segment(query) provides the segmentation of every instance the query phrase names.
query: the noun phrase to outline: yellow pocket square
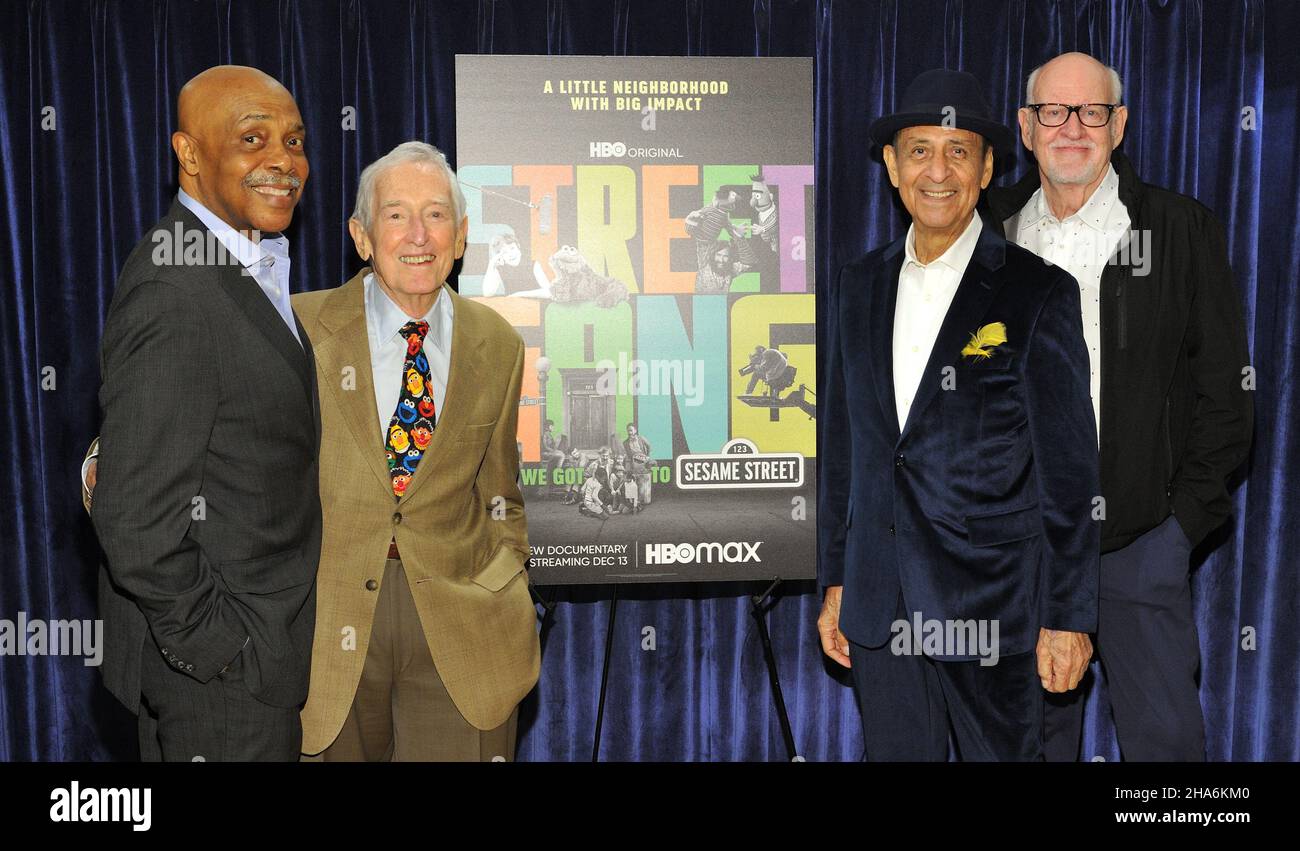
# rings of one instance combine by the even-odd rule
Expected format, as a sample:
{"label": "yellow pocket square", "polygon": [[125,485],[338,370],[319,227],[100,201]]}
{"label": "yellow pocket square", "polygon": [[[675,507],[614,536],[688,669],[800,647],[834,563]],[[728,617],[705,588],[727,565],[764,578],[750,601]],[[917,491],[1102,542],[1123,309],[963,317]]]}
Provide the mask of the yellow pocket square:
{"label": "yellow pocket square", "polygon": [[992,354],[992,350],[998,346],[1007,342],[1006,326],[1001,322],[995,322],[981,327],[972,334],[970,341],[961,351],[961,355],[979,358],[989,358]]}

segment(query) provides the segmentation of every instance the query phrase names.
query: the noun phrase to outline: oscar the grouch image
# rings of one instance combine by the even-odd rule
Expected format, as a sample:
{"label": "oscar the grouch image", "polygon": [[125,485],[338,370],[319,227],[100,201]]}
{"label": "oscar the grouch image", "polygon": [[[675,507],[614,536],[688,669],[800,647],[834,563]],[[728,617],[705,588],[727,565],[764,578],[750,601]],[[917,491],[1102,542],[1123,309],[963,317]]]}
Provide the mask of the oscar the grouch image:
{"label": "oscar the grouch image", "polygon": [[597,274],[574,246],[565,245],[560,247],[551,257],[549,262],[556,275],[551,285],[553,303],[580,303],[594,301],[598,307],[609,308],[628,300],[628,287],[622,282],[608,276]]}

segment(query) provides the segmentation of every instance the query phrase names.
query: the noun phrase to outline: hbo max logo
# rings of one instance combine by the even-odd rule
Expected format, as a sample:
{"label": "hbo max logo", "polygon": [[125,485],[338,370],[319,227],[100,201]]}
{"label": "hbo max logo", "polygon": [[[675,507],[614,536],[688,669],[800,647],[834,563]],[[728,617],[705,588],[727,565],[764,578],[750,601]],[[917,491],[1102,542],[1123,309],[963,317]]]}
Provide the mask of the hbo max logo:
{"label": "hbo max logo", "polygon": [[713,542],[696,544],[682,543],[670,543],[646,544],[644,564],[651,565],[682,563],[716,563],[762,562],[758,550],[763,541],[756,542]]}
{"label": "hbo max logo", "polygon": [[627,146],[621,142],[591,142],[589,146],[591,158],[599,158],[622,157],[626,155],[627,151]]}

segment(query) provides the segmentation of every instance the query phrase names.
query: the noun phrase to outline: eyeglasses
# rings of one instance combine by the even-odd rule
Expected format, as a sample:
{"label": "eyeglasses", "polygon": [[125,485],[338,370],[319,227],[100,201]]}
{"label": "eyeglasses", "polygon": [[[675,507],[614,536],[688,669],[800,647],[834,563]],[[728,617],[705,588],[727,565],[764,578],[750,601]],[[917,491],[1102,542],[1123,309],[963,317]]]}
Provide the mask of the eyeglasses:
{"label": "eyeglasses", "polygon": [[1069,119],[1071,113],[1077,113],[1081,124],[1087,127],[1102,127],[1107,125],[1114,111],[1121,104],[1091,103],[1072,105],[1053,103],[1043,103],[1039,104],[1027,104],[1027,108],[1034,110],[1041,125],[1045,127],[1056,127],[1064,125]]}

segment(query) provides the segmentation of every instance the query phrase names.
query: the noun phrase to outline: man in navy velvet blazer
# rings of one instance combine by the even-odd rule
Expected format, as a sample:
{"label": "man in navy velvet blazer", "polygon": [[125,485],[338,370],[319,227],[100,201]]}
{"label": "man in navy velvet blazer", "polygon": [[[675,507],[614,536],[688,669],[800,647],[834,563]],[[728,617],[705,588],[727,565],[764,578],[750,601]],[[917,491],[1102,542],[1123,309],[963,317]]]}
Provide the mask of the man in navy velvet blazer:
{"label": "man in navy velvet blazer", "polygon": [[993,173],[994,154],[1011,150],[1015,138],[991,120],[977,80],[967,73],[927,71],[908,88],[899,111],[872,124],[871,139],[882,147],[889,175],[913,221],[907,237],[845,265],[831,294],[822,403],[819,487],[819,575],[826,592],[819,628],[825,653],[851,670],[863,717],[868,760],[941,760],[947,757],[950,728],[962,760],[1041,760],[1043,692],[1075,689],[1092,653],[1088,633],[1096,628],[1099,543],[1097,446],[1076,282],[1068,273],[1005,241],[998,227],[984,224],[974,207]]}

